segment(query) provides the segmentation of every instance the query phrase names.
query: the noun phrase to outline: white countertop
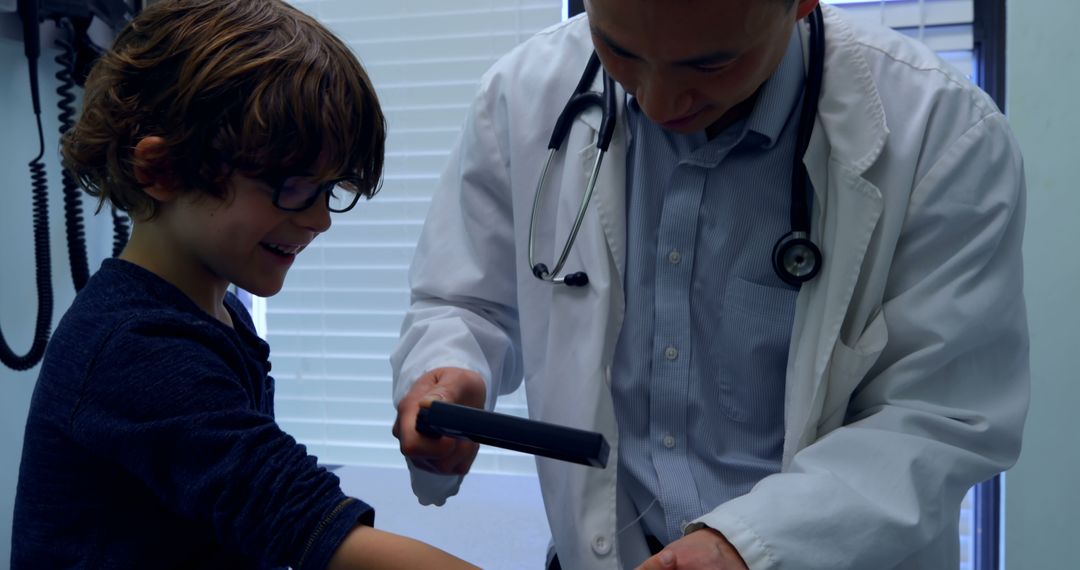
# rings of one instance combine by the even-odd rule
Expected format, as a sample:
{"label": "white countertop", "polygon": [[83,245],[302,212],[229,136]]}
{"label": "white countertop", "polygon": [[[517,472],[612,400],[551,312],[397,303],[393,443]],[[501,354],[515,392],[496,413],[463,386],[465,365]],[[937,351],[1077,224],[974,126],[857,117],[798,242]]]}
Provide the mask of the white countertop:
{"label": "white countertop", "polygon": [[408,473],[405,468],[391,468],[347,466],[335,469],[345,494],[359,498],[376,509],[375,526],[379,529],[415,538],[436,546],[483,568],[494,570],[543,570],[550,535],[536,476],[472,473],[466,476],[458,495],[452,497],[441,507],[421,506],[411,491]]}

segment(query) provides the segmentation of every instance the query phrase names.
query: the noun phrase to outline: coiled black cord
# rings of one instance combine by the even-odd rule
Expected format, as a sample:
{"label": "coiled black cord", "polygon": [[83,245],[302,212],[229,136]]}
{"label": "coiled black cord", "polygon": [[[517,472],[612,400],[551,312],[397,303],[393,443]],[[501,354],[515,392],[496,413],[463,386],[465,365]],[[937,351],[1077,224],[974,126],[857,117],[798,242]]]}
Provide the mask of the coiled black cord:
{"label": "coiled black cord", "polygon": [[130,234],[129,219],[124,213],[112,206],[111,211],[113,223],[113,244],[112,257],[119,257],[127,243]]}
{"label": "coiled black cord", "polygon": [[[54,302],[51,280],[51,256],[50,252],[47,177],[43,160],[45,148],[39,93],[37,62],[40,54],[39,13],[36,2],[19,2],[19,13],[23,20],[26,55],[28,62],[32,100],[39,138],[39,154],[29,164],[32,182],[33,224],[38,309],[32,345],[26,355],[15,354],[0,331],[0,363],[17,371],[31,369],[43,358],[51,330]],[[63,173],[64,202],[69,258],[76,292],[84,287],[89,277],[81,203],[81,195],[74,177],[65,169]],[[63,18],[58,21],[62,36],[57,42],[63,50],[55,60],[61,66],[56,76],[59,82],[60,131],[62,135],[73,125],[76,98],[73,93],[77,60],[77,43],[85,34],[85,27],[78,32],[70,20]],[[113,208],[113,256],[118,256],[126,243],[129,233],[127,217]],[[141,8],[141,2],[136,1],[137,8]]]}
{"label": "coiled black cord", "polygon": [[0,361],[8,367],[18,371],[30,369],[42,359],[51,330],[51,324],[53,312],[53,292],[51,284],[51,261],[49,241],[47,179],[43,159],[45,146],[40,113],[36,113],[40,147],[38,156],[29,163],[32,179],[33,227],[38,299],[37,317],[32,345],[27,354],[22,356],[16,355],[9,346],[0,331]]}
{"label": "coiled black cord", "polygon": [[[74,288],[77,293],[85,286],[89,278],[89,274],[82,206],[82,194],[74,177],[67,168],[62,168],[62,186],[68,254]],[[55,76],[59,83],[56,92],[59,97],[57,105],[59,110],[59,130],[61,137],[73,126],[76,113],[75,104],[77,100],[73,92],[75,88],[74,72],[75,66],[75,29],[69,18],[62,18],[57,21],[60,33],[55,43],[62,49],[55,59],[59,67]]]}

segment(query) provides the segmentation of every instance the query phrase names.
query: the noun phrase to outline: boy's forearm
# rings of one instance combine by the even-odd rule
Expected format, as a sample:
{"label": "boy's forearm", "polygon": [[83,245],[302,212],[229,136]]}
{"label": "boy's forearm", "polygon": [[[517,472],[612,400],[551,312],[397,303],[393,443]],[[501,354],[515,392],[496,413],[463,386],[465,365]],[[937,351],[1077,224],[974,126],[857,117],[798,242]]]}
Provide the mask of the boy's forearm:
{"label": "boy's forearm", "polygon": [[428,544],[409,538],[362,525],[358,526],[348,533],[335,552],[330,561],[327,570],[410,570],[418,568],[436,568],[450,570],[478,569],[479,568]]}

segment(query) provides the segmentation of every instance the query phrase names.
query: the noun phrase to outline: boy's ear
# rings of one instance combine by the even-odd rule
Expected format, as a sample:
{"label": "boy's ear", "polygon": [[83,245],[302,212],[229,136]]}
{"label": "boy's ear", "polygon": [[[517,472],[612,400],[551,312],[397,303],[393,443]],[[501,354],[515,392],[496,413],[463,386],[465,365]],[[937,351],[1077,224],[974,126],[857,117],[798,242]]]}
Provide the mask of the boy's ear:
{"label": "boy's ear", "polygon": [[158,136],[148,136],[139,140],[134,149],[134,165],[133,172],[136,179],[143,187],[144,192],[158,202],[169,202],[177,195],[171,169],[166,153],[165,140]]}

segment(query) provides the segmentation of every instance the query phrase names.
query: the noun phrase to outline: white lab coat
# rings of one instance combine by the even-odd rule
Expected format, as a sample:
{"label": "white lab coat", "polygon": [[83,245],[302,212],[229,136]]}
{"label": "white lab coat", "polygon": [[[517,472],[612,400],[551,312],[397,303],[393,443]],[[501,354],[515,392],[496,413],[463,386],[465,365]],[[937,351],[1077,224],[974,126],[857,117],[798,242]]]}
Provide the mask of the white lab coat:
{"label": "white lab coat", "polygon": [[[969,487],[1012,465],[1018,455],[1029,395],[1028,347],[1020,254],[1024,212],[1023,162],[1005,120],[992,101],[921,46],[883,28],[857,26],[836,10],[824,5],[827,35],[824,85],[817,123],[805,161],[814,189],[813,238],[825,253],[822,272],[799,292],[787,370],[782,471],[695,521],[723,532],[752,569],[955,569],[959,563],[958,520],[960,501]],[[586,270],[591,281],[585,289],[547,285],[531,276],[527,261],[530,209],[552,126],[579,77],[591,49],[587,22],[580,17],[545,30],[496,64],[487,74],[437,192],[412,266],[413,300],[393,362],[398,401],[421,372],[445,365],[477,370],[488,383],[488,407],[524,380],[532,418],[602,432],[614,450],[605,470],[543,459],[536,461],[554,544],[564,569],[630,568],[648,556],[638,525],[614,535],[636,516],[616,482],[618,440],[609,385],[614,346],[624,317],[623,275],[626,247],[624,177],[628,133],[621,118],[586,218],[567,264],[567,271]],[[552,265],[580,203],[594,155],[599,111],[580,116],[551,172],[537,239],[538,258]],[[440,503],[455,492],[461,480],[412,470],[413,488],[422,503]]]}

